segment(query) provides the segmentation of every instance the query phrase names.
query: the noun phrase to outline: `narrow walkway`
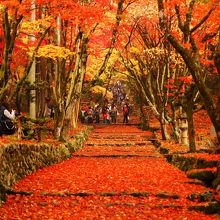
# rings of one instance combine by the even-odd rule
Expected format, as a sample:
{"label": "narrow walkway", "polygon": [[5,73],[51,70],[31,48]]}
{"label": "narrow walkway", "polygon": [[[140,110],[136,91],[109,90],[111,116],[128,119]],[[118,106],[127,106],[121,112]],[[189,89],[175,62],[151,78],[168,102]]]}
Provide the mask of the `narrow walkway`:
{"label": "narrow walkway", "polygon": [[61,163],[40,170],[21,180],[13,189],[19,193],[15,195],[10,195],[5,205],[0,210],[0,220],[23,219],[43,220],[46,219],[65,219],[63,220],[80,219],[120,219],[179,220],[187,219],[194,220],[200,220],[217,219],[217,216],[208,216],[201,213],[187,210],[190,206],[197,204],[187,199],[190,194],[203,192],[207,190],[204,186],[192,184],[183,172],[172,166],[160,155],[150,141],[151,133],[147,131],[142,131],[134,126],[116,125],[96,127],[85,144],[84,148],[73,154],[72,158]]}

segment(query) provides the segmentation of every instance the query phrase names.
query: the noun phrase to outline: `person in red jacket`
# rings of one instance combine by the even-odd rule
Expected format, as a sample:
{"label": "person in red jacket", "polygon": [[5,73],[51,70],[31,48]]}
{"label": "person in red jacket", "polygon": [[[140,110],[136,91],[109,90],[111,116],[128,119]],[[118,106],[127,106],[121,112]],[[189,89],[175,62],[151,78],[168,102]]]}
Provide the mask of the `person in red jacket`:
{"label": "person in red jacket", "polygon": [[128,121],[129,112],[129,108],[128,104],[124,104],[123,109],[123,123],[126,123],[127,124],[129,120]]}

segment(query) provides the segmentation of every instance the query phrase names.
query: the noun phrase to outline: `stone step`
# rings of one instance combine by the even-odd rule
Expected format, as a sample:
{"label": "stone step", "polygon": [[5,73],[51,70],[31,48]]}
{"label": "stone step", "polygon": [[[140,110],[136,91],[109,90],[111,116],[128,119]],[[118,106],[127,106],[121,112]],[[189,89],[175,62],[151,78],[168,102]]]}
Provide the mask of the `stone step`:
{"label": "stone step", "polygon": [[215,168],[198,169],[193,169],[186,172],[187,177],[193,179],[197,179],[203,181],[205,184],[210,185],[212,182],[216,177],[217,171],[217,167]]}
{"label": "stone step", "polygon": [[126,142],[118,143],[118,141],[114,142],[115,141],[107,142],[108,141],[104,142],[100,143],[101,142],[96,142],[92,141],[94,142],[89,142],[85,143],[85,146],[144,146],[151,145],[147,142]]}
{"label": "stone step", "polygon": [[107,134],[108,135],[91,135],[90,138],[105,139],[129,139],[127,140],[132,139],[140,140],[139,139],[141,138],[145,140],[151,138],[150,136],[142,135],[120,135],[122,134],[112,136]]}
{"label": "stone step", "polygon": [[82,157],[97,158],[127,158],[134,157],[149,158],[160,158],[163,156],[159,155],[151,154],[146,155],[134,154],[111,154],[113,155],[107,154],[99,154],[95,155],[85,154],[78,154],[71,156],[74,157]]}

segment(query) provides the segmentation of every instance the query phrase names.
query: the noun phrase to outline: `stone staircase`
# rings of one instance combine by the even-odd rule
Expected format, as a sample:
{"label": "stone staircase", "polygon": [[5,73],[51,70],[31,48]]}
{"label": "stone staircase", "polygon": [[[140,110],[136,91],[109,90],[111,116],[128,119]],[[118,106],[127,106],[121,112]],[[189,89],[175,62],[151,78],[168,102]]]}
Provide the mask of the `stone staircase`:
{"label": "stone staircase", "polygon": [[[152,133],[148,131],[141,131],[136,126],[118,125],[100,125],[94,128],[83,148],[74,153],[71,158],[59,164],[42,169],[24,179],[15,185],[14,190],[14,194],[9,197],[4,207],[0,209],[0,219],[62,219],[66,220],[85,219],[91,220],[96,219],[110,219],[108,220],[120,219],[124,220],[131,219],[164,220],[181,220],[185,219],[196,220],[211,220],[217,219],[217,215],[209,215],[195,211],[198,205],[203,205],[206,201],[197,199],[199,195],[205,194],[208,189],[201,185],[190,183],[185,173],[176,168],[168,163],[165,158],[161,155],[151,142]],[[196,195],[195,199],[192,199],[192,195]],[[209,194],[208,200],[213,197]],[[23,193],[28,191],[28,195]]]}

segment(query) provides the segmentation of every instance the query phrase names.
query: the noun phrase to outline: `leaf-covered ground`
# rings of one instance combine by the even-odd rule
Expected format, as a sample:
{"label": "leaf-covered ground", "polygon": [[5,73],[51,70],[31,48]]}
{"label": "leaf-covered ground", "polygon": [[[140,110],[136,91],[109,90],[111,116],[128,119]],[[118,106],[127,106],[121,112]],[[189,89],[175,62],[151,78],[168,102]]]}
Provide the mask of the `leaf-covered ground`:
{"label": "leaf-covered ground", "polygon": [[89,219],[141,219],[182,220],[189,219],[202,220],[217,219],[217,215],[206,215],[200,212],[189,211],[188,207],[199,203],[188,200],[186,197],[193,193],[201,193],[209,190],[203,186],[190,183],[190,179],[188,179],[184,173],[171,165],[160,155],[148,139],[153,135],[149,132],[141,131],[134,126],[114,125],[97,127],[91,134],[84,148],[73,154],[72,158],[61,163],[42,169],[23,179],[14,186],[15,195],[9,195],[7,201],[0,210],[0,219],[4,220],[21,219]]}

